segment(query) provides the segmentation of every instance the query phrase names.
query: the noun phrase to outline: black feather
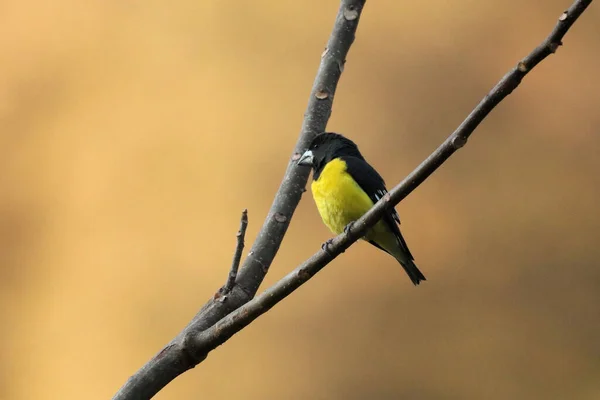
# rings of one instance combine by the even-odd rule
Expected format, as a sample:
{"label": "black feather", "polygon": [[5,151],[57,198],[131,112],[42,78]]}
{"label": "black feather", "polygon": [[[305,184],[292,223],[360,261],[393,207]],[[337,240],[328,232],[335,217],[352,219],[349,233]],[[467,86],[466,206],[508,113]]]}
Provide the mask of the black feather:
{"label": "black feather", "polygon": [[[371,199],[375,203],[387,193],[384,180],[379,174],[364,158],[341,156],[340,158],[346,162],[348,172],[363,190]],[[400,221],[396,210],[392,208],[386,211],[382,219],[389,229],[393,232],[402,248],[412,261],[414,259],[399,229],[398,225]]]}

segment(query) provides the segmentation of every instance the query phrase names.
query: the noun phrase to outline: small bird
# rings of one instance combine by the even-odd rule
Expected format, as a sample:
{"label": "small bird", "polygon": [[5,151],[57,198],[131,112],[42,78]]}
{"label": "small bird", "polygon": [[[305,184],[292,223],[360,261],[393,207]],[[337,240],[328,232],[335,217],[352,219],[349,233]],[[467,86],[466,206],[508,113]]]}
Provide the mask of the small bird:
{"label": "small bird", "polygon": [[[340,234],[350,225],[364,214],[380,199],[387,193],[384,180],[376,170],[366,161],[353,141],[339,134],[326,132],[316,136],[298,161],[298,165],[311,166],[313,171],[312,194],[324,224],[336,235]],[[414,259],[399,229],[400,220],[396,210],[392,208],[385,213],[383,218],[373,227],[369,229],[363,238],[371,244],[393,256],[402,266],[415,286],[426,279],[414,263]]]}

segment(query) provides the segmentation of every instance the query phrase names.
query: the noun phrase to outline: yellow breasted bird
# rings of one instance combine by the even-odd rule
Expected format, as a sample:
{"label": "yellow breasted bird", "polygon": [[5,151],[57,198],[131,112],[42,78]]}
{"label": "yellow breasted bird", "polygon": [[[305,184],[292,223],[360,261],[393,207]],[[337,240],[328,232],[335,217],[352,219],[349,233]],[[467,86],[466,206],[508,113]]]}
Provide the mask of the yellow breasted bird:
{"label": "yellow breasted bird", "polygon": [[[312,194],[324,224],[336,235],[342,233],[347,226],[357,220],[387,193],[384,180],[379,174],[364,158],[353,141],[339,134],[326,132],[316,136],[299,160],[298,165],[312,166],[313,171]],[[425,277],[417,267],[398,226],[400,222],[397,212],[392,208],[386,212],[384,216],[375,226],[368,230],[363,239],[378,248],[392,255],[402,266],[410,278],[414,285],[418,285]]]}

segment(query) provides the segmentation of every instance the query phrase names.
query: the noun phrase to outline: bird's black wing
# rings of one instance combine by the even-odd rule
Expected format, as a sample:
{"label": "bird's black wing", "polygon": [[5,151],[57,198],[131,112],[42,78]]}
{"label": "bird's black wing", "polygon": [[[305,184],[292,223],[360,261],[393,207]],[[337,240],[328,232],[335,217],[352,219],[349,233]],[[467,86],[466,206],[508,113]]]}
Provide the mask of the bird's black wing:
{"label": "bird's black wing", "polygon": [[[347,167],[347,171],[371,199],[375,203],[381,199],[387,192],[383,178],[379,174],[366,160],[357,157],[347,156],[342,158],[346,163]],[[392,208],[386,211],[382,219],[394,234],[398,240],[400,245],[411,259],[414,259],[399,229],[400,219],[396,210]],[[377,247],[382,248],[375,243],[370,242]]]}

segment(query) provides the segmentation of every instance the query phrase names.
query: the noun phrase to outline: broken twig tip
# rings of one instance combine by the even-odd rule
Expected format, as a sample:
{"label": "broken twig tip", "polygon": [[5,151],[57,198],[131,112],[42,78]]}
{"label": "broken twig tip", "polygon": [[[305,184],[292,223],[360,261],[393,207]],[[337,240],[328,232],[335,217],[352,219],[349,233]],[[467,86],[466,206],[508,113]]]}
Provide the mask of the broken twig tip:
{"label": "broken twig tip", "polygon": [[274,218],[277,222],[282,223],[286,222],[287,221],[287,217],[283,214],[279,212],[277,212],[274,214]]}
{"label": "broken twig tip", "polygon": [[359,15],[359,13],[357,9],[354,5],[349,5],[348,7],[344,9],[343,13],[344,17],[347,21],[352,21],[357,19]]}
{"label": "broken twig tip", "polygon": [[559,18],[559,22],[560,20],[561,22],[566,20],[568,16],[568,10],[565,10],[561,15]]}
{"label": "broken twig tip", "polygon": [[551,42],[548,46],[549,49],[551,53],[555,53],[560,45],[563,43],[559,42]]}
{"label": "broken twig tip", "polygon": [[463,147],[466,143],[467,142],[467,138],[461,136],[457,136],[452,139],[452,144],[455,149],[459,149]]}
{"label": "broken twig tip", "polygon": [[329,97],[329,93],[324,89],[320,89],[315,93],[315,97],[320,100],[323,100],[328,98]]}

